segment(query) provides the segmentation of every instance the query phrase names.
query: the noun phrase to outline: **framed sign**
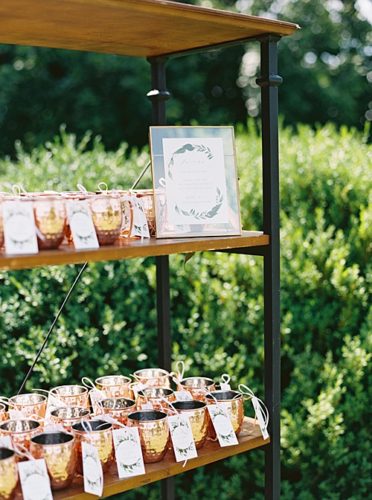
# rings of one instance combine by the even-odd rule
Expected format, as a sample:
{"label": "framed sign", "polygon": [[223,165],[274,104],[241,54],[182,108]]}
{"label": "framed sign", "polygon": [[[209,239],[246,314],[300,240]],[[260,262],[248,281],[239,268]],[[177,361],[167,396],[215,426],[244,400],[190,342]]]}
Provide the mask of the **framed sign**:
{"label": "framed sign", "polygon": [[240,208],[233,127],[220,127],[182,126],[178,127],[156,126],[150,128],[150,140],[156,221],[156,238],[241,235]]}

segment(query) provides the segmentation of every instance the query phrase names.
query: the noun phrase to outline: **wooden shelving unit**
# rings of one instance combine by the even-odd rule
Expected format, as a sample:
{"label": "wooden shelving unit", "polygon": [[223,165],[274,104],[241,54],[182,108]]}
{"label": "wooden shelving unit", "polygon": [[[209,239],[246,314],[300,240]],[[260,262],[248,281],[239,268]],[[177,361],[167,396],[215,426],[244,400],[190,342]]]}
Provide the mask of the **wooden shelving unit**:
{"label": "wooden shelving unit", "polygon": [[7,270],[25,269],[30,268],[53,265],[72,264],[112,260],[121,260],[139,257],[160,256],[182,253],[223,250],[236,250],[244,248],[267,246],[270,238],[260,232],[244,231],[242,236],[217,237],[205,239],[201,238],[165,239],[146,239],[142,240],[122,239],[115,245],[102,247],[95,250],[75,250],[70,246],[63,247],[57,250],[43,251],[33,255],[16,255],[16,256],[0,254],[0,269]]}
{"label": "wooden shelving unit", "polygon": [[[156,256],[159,365],[169,371],[171,367],[170,292],[169,287],[169,254],[203,251],[218,251],[262,255],[264,264],[264,344],[265,400],[270,416],[269,432],[270,440],[264,441],[256,424],[247,418],[237,446],[222,448],[216,443],[209,443],[199,451],[199,458],[188,461],[185,467],[176,463],[170,453],[163,462],[146,466],[146,475],[120,481],[114,471],[105,477],[105,497],[162,479],[162,497],[167,500],[175,499],[172,476],[264,445],[265,455],[265,497],[272,500],[280,498],[280,362],[279,195],[278,142],[278,85],[282,82],[277,72],[277,45],[281,37],[293,34],[298,28],[297,24],[171,2],[166,0],[62,0],[0,0],[0,43],[91,51],[148,58],[151,66],[152,90],[148,94],[152,102],[154,125],[166,125],[166,101],[170,96],[166,86],[165,62],[170,58],[196,51],[203,51],[249,41],[259,42],[261,50],[261,76],[257,81],[261,88],[262,124],[263,232],[246,231],[238,237],[197,238],[164,240],[124,241],[117,245],[90,251],[76,251],[70,248],[41,252],[36,255],[14,256],[0,254],[0,269],[11,270],[43,266]],[[79,481],[69,489],[54,494],[56,499],[80,499],[93,497],[83,493]],[[248,497],[250,492],[242,492]]]}
{"label": "wooden shelving unit", "polygon": [[[269,439],[264,442],[258,425],[252,418],[245,418],[242,431],[239,436],[239,445],[221,448],[218,443],[213,442],[209,442],[202,448],[198,452],[198,457],[188,461],[184,467],[182,462],[176,463],[172,451],[168,452],[164,460],[158,463],[150,464],[145,464],[146,474],[126,479],[118,479],[117,470],[114,464],[105,476],[104,498],[106,497],[146,485],[156,481],[165,479],[199,467],[204,466],[240,453],[246,452],[269,444]],[[76,477],[75,481],[71,487],[67,490],[63,490],[54,494],[55,500],[90,500],[92,496],[83,492],[82,477]]]}

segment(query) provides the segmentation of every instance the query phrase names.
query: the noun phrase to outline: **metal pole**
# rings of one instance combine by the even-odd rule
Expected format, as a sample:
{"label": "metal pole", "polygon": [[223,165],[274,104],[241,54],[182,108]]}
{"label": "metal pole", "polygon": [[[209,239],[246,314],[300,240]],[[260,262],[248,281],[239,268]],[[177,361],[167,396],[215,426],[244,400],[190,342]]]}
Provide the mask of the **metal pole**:
{"label": "metal pole", "polygon": [[[169,256],[156,257],[157,306],[158,322],[158,360],[159,366],[169,371],[171,370],[171,354],[172,350],[171,337],[170,314],[170,298],[169,275]],[[152,90],[146,95],[151,99],[152,105],[152,123],[155,125],[166,125],[166,100],[170,99],[170,94],[166,88],[166,77],[165,66],[166,60],[163,58],[149,58],[151,66]],[[175,488],[173,479],[161,480],[161,492],[163,500],[175,500]]]}
{"label": "metal pole", "polygon": [[265,447],[265,498],[269,500],[280,499],[280,263],[279,220],[279,172],[278,149],[278,86],[283,80],[277,73],[277,44],[280,38],[273,36],[267,36],[261,39],[261,76],[257,82],[261,88],[262,118],[262,153],[263,175],[263,226],[265,234],[270,235],[270,245],[265,249],[264,258],[264,340],[265,358],[264,365],[265,401],[270,413],[270,423],[269,428],[271,443]]}

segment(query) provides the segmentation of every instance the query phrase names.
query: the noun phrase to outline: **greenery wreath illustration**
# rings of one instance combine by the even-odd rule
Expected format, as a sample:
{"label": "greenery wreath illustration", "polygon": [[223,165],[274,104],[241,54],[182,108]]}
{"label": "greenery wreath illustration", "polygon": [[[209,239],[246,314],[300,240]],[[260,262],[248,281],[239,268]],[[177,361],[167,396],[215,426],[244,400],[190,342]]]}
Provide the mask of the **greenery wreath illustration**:
{"label": "greenery wreath illustration", "polygon": [[[219,188],[217,188],[216,193],[216,204],[208,210],[202,211],[196,211],[195,209],[185,210],[175,204],[175,211],[179,214],[190,217],[194,217],[195,219],[200,220],[212,219],[218,212],[222,205],[223,201],[223,196]],[[174,165],[175,159],[175,155],[185,154],[186,152],[195,151],[205,154],[209,160],[213,159],[213,154],[210,149],[210,148],[204,145],[194,145],[187,143],[180,148],[174,152],[168,165],[167,174],[169,179],[173,180],[172,168]]]}

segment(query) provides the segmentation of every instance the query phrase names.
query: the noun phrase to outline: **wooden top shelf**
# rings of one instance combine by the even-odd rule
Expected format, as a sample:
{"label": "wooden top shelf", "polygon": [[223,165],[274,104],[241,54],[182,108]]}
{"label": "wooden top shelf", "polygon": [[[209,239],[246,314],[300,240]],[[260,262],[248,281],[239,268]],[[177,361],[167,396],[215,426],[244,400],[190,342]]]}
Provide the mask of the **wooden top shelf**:
{"label": "wooden top shelf", "polygon": [[140,257],[158,256],[212,250],[226,250],[247,247],[265,246],[269,244],[269,236],[257,231],[243,231],[243,236],[198,238],[166,239],[143,239],[145,240],[121,239],[117,245],[101,247],[95,250],[76,250],[72,247],[62,247],[57,250],[45,250],[33,255],[6,255],[0,252],[0,269],[7,270],[25,269],[30,268],[51,265],[74,264],[86,262],[93,262],[111,260],[119,260]]}
{"label": "wooden top shelf", "polygon": [[0,0],[0,43],[80,50],[135,56],[151,57],[178,53],[256,37],[264,34],[291,35],[299,26],[286,22],[161,0]]}
{"label": "wooden top shelf", "polygon": [[[207,442],[205,446],[198,451],[198,457],[188,461],[184,468],[182,463],[176,463],[172,452],[168,452],[164,460],[158,463],[150,464],[145,464],[146,474],[126,479],[119,479],[117,475],[117,471],[114,466],[105,476],[105,485],[103,495],[105,497],[123,492],[166,478],[221,460],[234,455],[260,447],[269,443],[269,439],[264,442],[258,425],[250,418],[246,418],[243,425],[243,429],[239,436],[239,445],[221,448],[218,443]],[[69,489],[53,493],[55,500],[91,500],[93,496],[83,492],[82,482],[82,478],[77,478],[73,484]]]}

